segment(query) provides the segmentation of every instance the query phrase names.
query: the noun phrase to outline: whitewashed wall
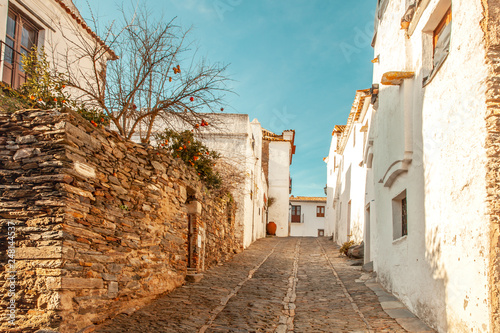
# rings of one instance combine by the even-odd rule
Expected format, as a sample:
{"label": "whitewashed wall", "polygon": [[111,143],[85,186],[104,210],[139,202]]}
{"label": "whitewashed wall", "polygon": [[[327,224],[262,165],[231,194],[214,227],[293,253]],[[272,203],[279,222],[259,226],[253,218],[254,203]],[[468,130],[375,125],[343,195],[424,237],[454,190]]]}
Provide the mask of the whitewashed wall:
{"label": "whitewashed wall", "polygon": [[337,178],[337,170],[335,165],[340,157],[337,157],[336,151],[337,141],[337,134],[333,134],[330,144],[329,153],[325,160],[327,172],[327,194],[326,192],[327,198],[325,213],[325,236],[331,236],[334,234],[336,218],[336,212],[334,206],[334,200],[335,190]]}
{"label": "whitewashed wall", "polygon": [[309,201],[305,201],[295,200],[291,197],[290,202],[291,204],[301,206],[301,213],[303,217],[301,223],[291,223],[291,229],[290,236],[295,237],[318,237],[318,230],[325,230],[325,225],[326,217],[318,217],[316,212],[317,206],[325,206],[327,202],[321,201],[313,202]]}
{"label": "whitewashed wall", "polygon": [[[90,76],[93,74],[92,63],[87,59],[81,59],[79,49],[74,45],[93,45],[97,41],[62,8],[59,4],[52,0],[38,1],[40,0],[25,0],[21,1],[11,0],[0,0],[0,40],[5,41],[9,2],[14,6],[27,18],[41,28],[38,38],[38,47],[44,47],[46,53],[50,62],[62,72],[66,67],[66,56],[71,64],[81,70],[81,75]],[[75,13],[76,8],[70,1],[66,0],[65,2]],[[0,65],[0,78],[3,77],[3,53]],[[76,97],[79,93],[75,91],[70,92]]]}
{"label": "whitewashed wall", "polygon": [[[381,86],[378,109],[370,133],[374,137],[373,156],[373,183],[375,187],[376,225],[372,226],[375,268],[382,284],[394,293],[415,313],[440,332],[489,332],[488,286],[487,271],[489,242],[486,212],[485,153],[484,146],[486,131],[484,121],[485,110],[484,81],[487,75],[482,32],[480,27],[482,8],[480,0],[453,1],[453,15],[450,54],[430,85],[422,88],[422,80],[429,72],[432,49],[427,31],[432,31],[451,1],[430,0],[411,38],[406,38],[399,25],[405,10],[405,1],[390,1],[382,22],[380,22],[375,47],[375,56],[379,56],[380,62],[374,66],[374,82],[379,83],[383,73],[390,71],[412,71],[416,73],[414,79],[407,80],[400,86]],[[393,240],[392,199],[406,189],[408,206],[408,236]],[[388,176],[397,172],[403,158],[412,159],[407,171],[397,176],[392,184],[386,185]]]}
{"label": "whitewashed wall", "polygon": [[289,224],[288,220],[289,208],[289,180],[290,174],[289,170],[290,164],[291,145],[290,142],[276,141],[269,141],[269,185],[269,197],[274,198],[274,202],[269,208],[269,214],[268,218],[269,222],[274,222],[277,226],[276,236],[281,237],[287,237],[289,234]]}

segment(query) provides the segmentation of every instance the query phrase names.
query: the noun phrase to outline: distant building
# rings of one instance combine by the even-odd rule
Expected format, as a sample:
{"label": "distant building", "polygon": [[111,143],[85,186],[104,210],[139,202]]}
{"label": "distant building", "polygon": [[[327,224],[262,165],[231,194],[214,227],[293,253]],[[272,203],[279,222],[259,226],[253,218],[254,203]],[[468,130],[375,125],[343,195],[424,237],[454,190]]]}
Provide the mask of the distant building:
{"label": "distant building", "polygon": [[269,188],[269,197],[272,203],[269,207],[268,217],[268,221],[276,223],[277,227],[276,236],[281,237],[288,237],[290,232],[288,219],[289,205],[289,196],[292,190],[292,181],[290,175],[290,167],[292,160],[296,148],[294,144],[295,134],[295,130],[286,130],[280,135],[271,132],[263,129],[263,166]]}
{"label": "distant building", "polygon": [[[238,205],[236,220],[245,247],[249,246],[252,242],[266,236],[266,226],[268,222],[274,222],[277,226],[276,236],[285,237],[289,234],[288,218],[289,196],[291,191],[290,166],[295,149],[294,142],[295,130],[284,131],[280,136],[262,128],[257,119],[250,122],[247,114],[214,113],[204,114],[200,113],[192,116],[199,118],[203,117],[210,125],[195,133],[196,138],[203,142],[209,148],[220,153],[222,162],[233,167],[239,172],[231,181],[242,182],[237,185],[232,193]],[[165,127],[180,131],[193,128],[193,126],[179,119],[175,115],[171,115],[167,125],[156,124],[153,132],[160,133]],[[139,141],[138,133],[133,139]]]}
{"label": "distant building", "polygon": [[289,217],[290,223],[290,236],[297,237],[321,237],[325,236],[325,211],[326,197],[298,197],[290,196],[290,213]]}
{"label": "distant building", "polygon": [[371,96],[369,90],[358,90],[347,121],[347,125],[338,125],[333,129],[329,156],[323,160],[327,163],[327,197],[326,224],[327,234],[332,236],[339,245],[351,240],[358,244],[364,241],[365,233],[366,216],[370,211],[369,202],[365,203],[365,196],[367,189],[367,169],[363,162],[365,150],[367,146],[367,134],[371,112],[370,104]]}

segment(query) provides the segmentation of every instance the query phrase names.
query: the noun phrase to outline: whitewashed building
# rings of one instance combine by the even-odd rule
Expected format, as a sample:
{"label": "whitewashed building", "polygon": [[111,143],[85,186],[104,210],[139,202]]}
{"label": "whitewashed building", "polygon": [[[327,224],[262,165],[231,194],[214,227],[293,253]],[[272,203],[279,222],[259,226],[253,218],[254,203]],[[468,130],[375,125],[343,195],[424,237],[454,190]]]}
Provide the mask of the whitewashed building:
{"label": "whitewashed building", "polygon": [[370,134],[373,138],[373,166],[376,210],[375,243],[377,254],[374,258],[374,267],[382,284],[394,293],[415,313],[440,332],[491,332],[488,278],[489,250],[489,218],[487,214],[486,151],[484,147],[487,135],[485,119],[487,107],[485,92],[487,88],[488,67],[485,61],[485,36],[480,25],[484,15],[481,1],[459,1],[441,0],[419,1],[386,1],[381,2],[377,12],[377,27],[373,45],[377,61],[374,66],[374,83],[380,84],[378,106]]}
{"label": "whitewashed building", "polygon": [[272,203],[269,206],[268,217],[268,221],[276,223],[277,229],[276,236],[281,237],[288,237],[290,234],[290,225],[288,217],[289,211],[289,198],[292,188],[292,181],[290,175],[290,167],[295,150],[294,139],[295,141],[295,130],[286,130],[280,135],[264,130],[263,133],[263,159],[264,171],[268,180],[269,192],[269,197]]}
{"label": "whitewashed building", "polygon": [[334,242],[341,244],[353,240],[357,245],[364,241],[366,224],[369,223],[370,203],[366,200],[368,195],[367,188],[367,167],[363,161],[368,139],[367,133],[371,116],[371,95],[369,90],[360,90],[356,92],[355,99],[347,120],[347,125],[336,125],[333,131],[329,155],[324,160],[327,164],[327,208],[326,213],[327,235],[333,235]]}
{"label": "whitewashed building", "polygon": [[21,54],[27,54],[35,46],[39,48],[44,47],[48,57],[60,70],[64,70],[66,63],[66,56],[74,66],[80,66],[79,74],[84,75],[87,68],[89,75],[93,75],[92,67],[88,59],[78,59],[77,46],[81,45],[82,49],[89,45],[96,45],[106,51],[108,59],[116,59],[116,55],[104,43],[88,26],[71,0],[0,0],[0,41],[1,45],[0,74],[2,81],[16,88],[25,82],[25,74],[22,69],[21,62]]}
{"label": "whitewashed building", "polygon": [[[375,50],[371,114],[362,160],[366,173],[365,192],[355,200],[365,203],[365,240],[370,239],[369,254],[380,282],[403,302],[414,313],[439,332],[500,332],[500,284],[499,191],[500,143],[500,31],[498,27],[500,8],[498,1],[422,0],[378,0],[373,45]],[[336,182],[329,178],[329,201],[345,202],[342,196],[349,182],[339,170]],[[330,159],[336,155],[331,153],[327,160],[329,177],[334,177],[336,164]],[[326,215],[344,215],[346,207],[342,205]],[[341,136],[333,134],[332,144],[337,145]],[[344,164],[348,159],[345,149],[341,154]],[[341,189],[337,196],[331,186]]]}
{"label": "whitewashed building", "polygon": [[325,236],[325,213],[326,197],[298,197],[290,196],[290,213],[289,218],[291,227],[290,232],[290,236],[295,237],[321,237]]}
{"label": "whitewashed building", "polygon": [[[194,135],[209,148],[220,153],[221,157],[221,162],[231,166],[238,171],[229,181],[238,181],[232,193],[238,205],[236,220],[245,248],[249,246],[255,240],[266,236],[267,222],[274,222],[277,226],[276,236],[287,237],[289,233],[288,213],[290,188],[290,166],[295,148],[294,144],[295,132],[291,130],[278,135],[263,128],[256,118],[250,123],[248,114],[212,113],[200,113],[192,116],[196,119],[200,118],[208,122],[211,126],[201,127]],[[173,115],[164,123],[155,125],[154,133],[160,132],[167,127],[179,131],[192,129],[193,125]],[[132,139],[139,141],[139,134]]]}

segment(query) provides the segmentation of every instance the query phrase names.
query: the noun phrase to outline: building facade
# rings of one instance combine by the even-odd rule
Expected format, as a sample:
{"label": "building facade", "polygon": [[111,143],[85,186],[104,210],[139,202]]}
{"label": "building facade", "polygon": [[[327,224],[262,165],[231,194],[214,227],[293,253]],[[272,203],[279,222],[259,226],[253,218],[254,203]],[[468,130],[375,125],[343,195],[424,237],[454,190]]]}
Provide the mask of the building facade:
{"label": "building facade", "polygon": [[292,181],[290,175],[290,167],[295,150],[294,139],[295,141],[295,130],[286,130],[280,136],[264,129],[263,134],[263,162],[264,172],[268,181],[269,191],[269,197],[272,202],[269,206],[268,221],[276,223],[277,229],[276,236],[281,237],[288,237],[290,234],[290,224],[288,219],[289,209],[289,198],[292,189],[291,187]]}
{"label": "building facade", "polygon": [[371,115],[371,95],[369,90],[358,90],[346,125],[336,125],[332,133],[332,139],[329,154],[324,160],[327,164],[327,226],[328,234],[333,236],[334,241],[340,244],[350,241],[360,244],[364,240],[365,230],[365,215],[370,212],[369,203],[365,203],[367,192],[367,169],[363,163],[364,151],[367,145],[367,138],[368,126]]}
{"label": "building facade", "polygon": [[290,196],[290,213],[289,218],[291,227],[290,232],[290,236],[295,237],[321,237],[325,236],[325,212],[326,198],[322,197],[298,197]]}
{"label": "building facade", "polygon": [[48,0],[44,1],[30,0],[0,0],[0,51],[1,55],[0,68],[0,76],[3,82],[15,88],[19,88],[26,80],[25,74],[22,69],[21,56],[29,53],[33,47],[44,48],[48,58],[60,71],[64,71],[68,63],[72,63],[72,66],[79,66],[82,70],[78,71],[79,75],[87,74],[84,69],[88,69],[90,76],[93,68],[89,57],[83,57],[79,52],[89,45],[95,45],[103,50],[107,59],[116,59],[116,55],[105,44],[88,26],[71,0]]}
{"label": "building facade", "polygon": [[[364,243],[380,282],[403,302],[414,313],[439,332],[495,332],[500,330],[499,301],[499,197],[499,109],[498,58],[500,54],[500,35],[498,28],[500,5],[494,1],[424,0],[412,1],[378,0],[375,22],[373,82],[365,142],[361,162],[366,181],[363,194],[356,194],[356,201],[364,202]],[[344,202],[348,199],[354,206],[354,198],[341,198],[350,180],[340,171],[334,173],[339,162],[331,162],[332,157],[342,160],[345,168],[349,152],[331,148],[328,159],[328,203],[334,205],[330,212],[327,208],[328,230],[343,236],[342,224],[332,224],[332,216],[346,215]],[[347,127],[336,127],[331,146],[338,146]],[[343,205],[335,206],[335,199]]]}

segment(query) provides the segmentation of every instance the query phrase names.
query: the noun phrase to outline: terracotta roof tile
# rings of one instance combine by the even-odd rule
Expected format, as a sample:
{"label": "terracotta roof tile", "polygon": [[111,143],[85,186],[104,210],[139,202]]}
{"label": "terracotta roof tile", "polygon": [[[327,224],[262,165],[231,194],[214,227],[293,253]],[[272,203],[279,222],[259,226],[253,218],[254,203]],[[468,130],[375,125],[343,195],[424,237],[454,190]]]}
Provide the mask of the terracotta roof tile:
{"label": "terracotta roof tile", "polygon": [[57,3],[85,30],[86,30],[89,35],[93,38],[111,55],[111,59],[114,60],[118,59],[118,57],[110,47],[105,44],[96,33],[92,31],[92,29],[88,26],[76,7],[71,0],[53,0]]}
{"label": "terracotta roof tile", "polygon": [[298,196],[296,197],[292,196],[288,199],[291,201],[298,201],[317,202],[326,202],[328,198],[324,197],[312,197]]}

